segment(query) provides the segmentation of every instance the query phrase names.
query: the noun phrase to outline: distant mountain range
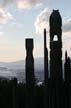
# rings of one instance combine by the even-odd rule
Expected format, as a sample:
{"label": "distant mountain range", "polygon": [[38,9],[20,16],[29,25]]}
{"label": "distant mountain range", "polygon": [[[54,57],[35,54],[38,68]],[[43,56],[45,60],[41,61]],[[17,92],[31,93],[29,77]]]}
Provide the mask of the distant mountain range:
{"label": "distant mountain range", "polygon": [[[0,62],[0,77],[1,77],[5,78],[3,77],[10,79],[14,77],[15,77],[19,80],[17,81],[21,81],[24,82],[25,80],[25,61],[24,60],[20,60],[20,61],[5,63],[7,62]],[[43,81],[44,75],[44,59],[42,58],[36,58],[34,61],[35,67],[34,65],[35,69],[35,73],[36,79],[38,81]]]}
{"label": "distant mountain range", "polygon": [[[5,63],[7,62],[0,62],[0,78],[3,78],[1,77],[10,79],[14,77],[15,77],[19,80],[17,81],[24,82],[25,82],[25,60],[18,60],[20,61],[12,62],[7,63],[9,62]],[[37,81],[40,82],[44,80],[44,58],[40,57],[42,58],[36,58],[34,61],[35,75]],[[63,59],[63,63],[64,65],[64,61]]]}

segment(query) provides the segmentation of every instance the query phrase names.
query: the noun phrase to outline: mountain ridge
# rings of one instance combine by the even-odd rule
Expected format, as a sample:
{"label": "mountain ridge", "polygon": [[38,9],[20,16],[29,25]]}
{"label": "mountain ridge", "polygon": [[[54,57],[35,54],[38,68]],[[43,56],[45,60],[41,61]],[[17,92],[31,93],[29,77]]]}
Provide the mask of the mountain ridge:
{"label": "mountain ridge", "polygon": [[[18,77],[16,78],[20,81],[24,81],[25,79],[25,60],[18,60],[20,61],[10,62],[0,62],[0,76],[4,75],[3,76],[3,77],[7,77],[8,75],[8,78],[12,76],[13,77]],[[38,80],[43,80],[43,76],[44,66],[44,60],[41,56],[40,58],[35,58],[34,61],[34,66],[35,76],[36,76]]]}

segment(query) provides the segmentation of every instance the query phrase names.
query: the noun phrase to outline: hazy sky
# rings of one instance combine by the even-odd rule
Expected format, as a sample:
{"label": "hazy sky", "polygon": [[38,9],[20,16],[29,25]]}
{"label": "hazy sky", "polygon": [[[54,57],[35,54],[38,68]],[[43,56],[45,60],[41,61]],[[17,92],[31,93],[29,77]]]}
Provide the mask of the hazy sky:
{"label": "hazy sky", "polygon": [[71,11],[70,13],[71,7],[71,0],[0,0],[0,61],[14,61],[22,59],[25,59],[25,53],[26,55],[25,46],[25,38],[33,38],[34,40],[34,56],[37,57],[43,57],[43,29],[46,28],[47,28],[47,47],[49,47],[49,33],[48,35],[49,27],[49,19],[50,13],[51,13],[53,9],[59,9],[60,12],[62,17],[63,25],[62,30],[63,28],[63,36],[62,34],[63,42],[63,46],[64,50],[63,51],[67,50],[70,56],[71,54]]}

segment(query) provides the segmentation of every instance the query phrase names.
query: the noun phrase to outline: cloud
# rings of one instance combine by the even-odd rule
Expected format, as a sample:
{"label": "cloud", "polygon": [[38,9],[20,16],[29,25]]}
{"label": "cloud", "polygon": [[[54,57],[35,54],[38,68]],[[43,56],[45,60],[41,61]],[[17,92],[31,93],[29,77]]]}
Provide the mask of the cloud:
{"label": "cloud", "polygon": [[0,23],[3,23],[4,24],[11,20],[14,20],[13,15],[12,17],[11,13],[9,13],[6,9],[0,8]]}
{"label": "cloud", "polygon": [[39,7],[40,6],[45,2],[49,0],[0,0],[0,7],[2,8],[3,7],[4,8],[11,4],[16,4],[19,9],[31,9],[33,7]]}
{"label": "cloud", "polygon": [[18,0],[17,5],[19,9],[31,9],[33,7],[38,7],[42,5],[43,0]]}
{"label": "cloud", "polygon": [[27,0],[19,0],[17,3],[18,8],[21,9],[30,9],[32,4],[29,4],[31,3]]}
{"label": "cloud", "polygon": [[15,4],[17,8],[22,9],[31,9],[32,8],[41,6],[44,1],[45,1],[47,0],[42,1],[44,0],[0,0],[0,23],[3,23],[4,24],[8,22],[9,21],[14,19],[12,14],[11,14],[9,9],[8,11],[8,6],[12,5],[10,4]]}
{"label": "cloud", "polygon": [[14,20],[14,17],[13,16],[7,9],[8,6],[16,1],[17,0],[0,0],[0,23],[3,23],[4,24],[11,20]]}
{"label": "cloud", "polygon": [[71,19],[66,19],[65,21],[64,19],[63,26],[63,32],[71,32]]}
{"label": "cloud", "polygon": [[49,8],[46,8],[38,15],[34,24],[36,29],[36,33],[42,33],[44,28],[48,28],[46,29],[49,30],[49,19],[50,13],[48,9]]}
{"label": "cloud", "polygon": [[11,20],[14,20],[14,18],[12,14],[7,10],[8,9],[6,8],[16,0],[0,0],[0,23],[3,23],[4,24]]}
{"label": "cloud", "polygon": [[2,36],[4,33],[5,32],[0,32],[0,36]]}
{"label": "cloud", "polygon": [[0,0],[0,7],[3,8],[4,8],[10,4],[14,3],[16,0]]}

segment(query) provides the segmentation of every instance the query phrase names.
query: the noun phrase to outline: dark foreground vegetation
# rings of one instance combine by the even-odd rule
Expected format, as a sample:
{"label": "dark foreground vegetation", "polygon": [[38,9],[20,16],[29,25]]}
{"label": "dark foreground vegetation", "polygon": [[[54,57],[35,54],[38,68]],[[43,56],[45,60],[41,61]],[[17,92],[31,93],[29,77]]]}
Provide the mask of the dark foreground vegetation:
{"label": "dark foreground vegetation", "polygon": [[71,108],[71,82],[57,81],[48,80],[48,81],[47,85],[42,84],[42,85],[27,86],[26,84],[20,83],[18,85],[17,80],[15,77],[14,79],[10,80],[0,80],[0,108],[56,108],[54,107],[59,108]]}

